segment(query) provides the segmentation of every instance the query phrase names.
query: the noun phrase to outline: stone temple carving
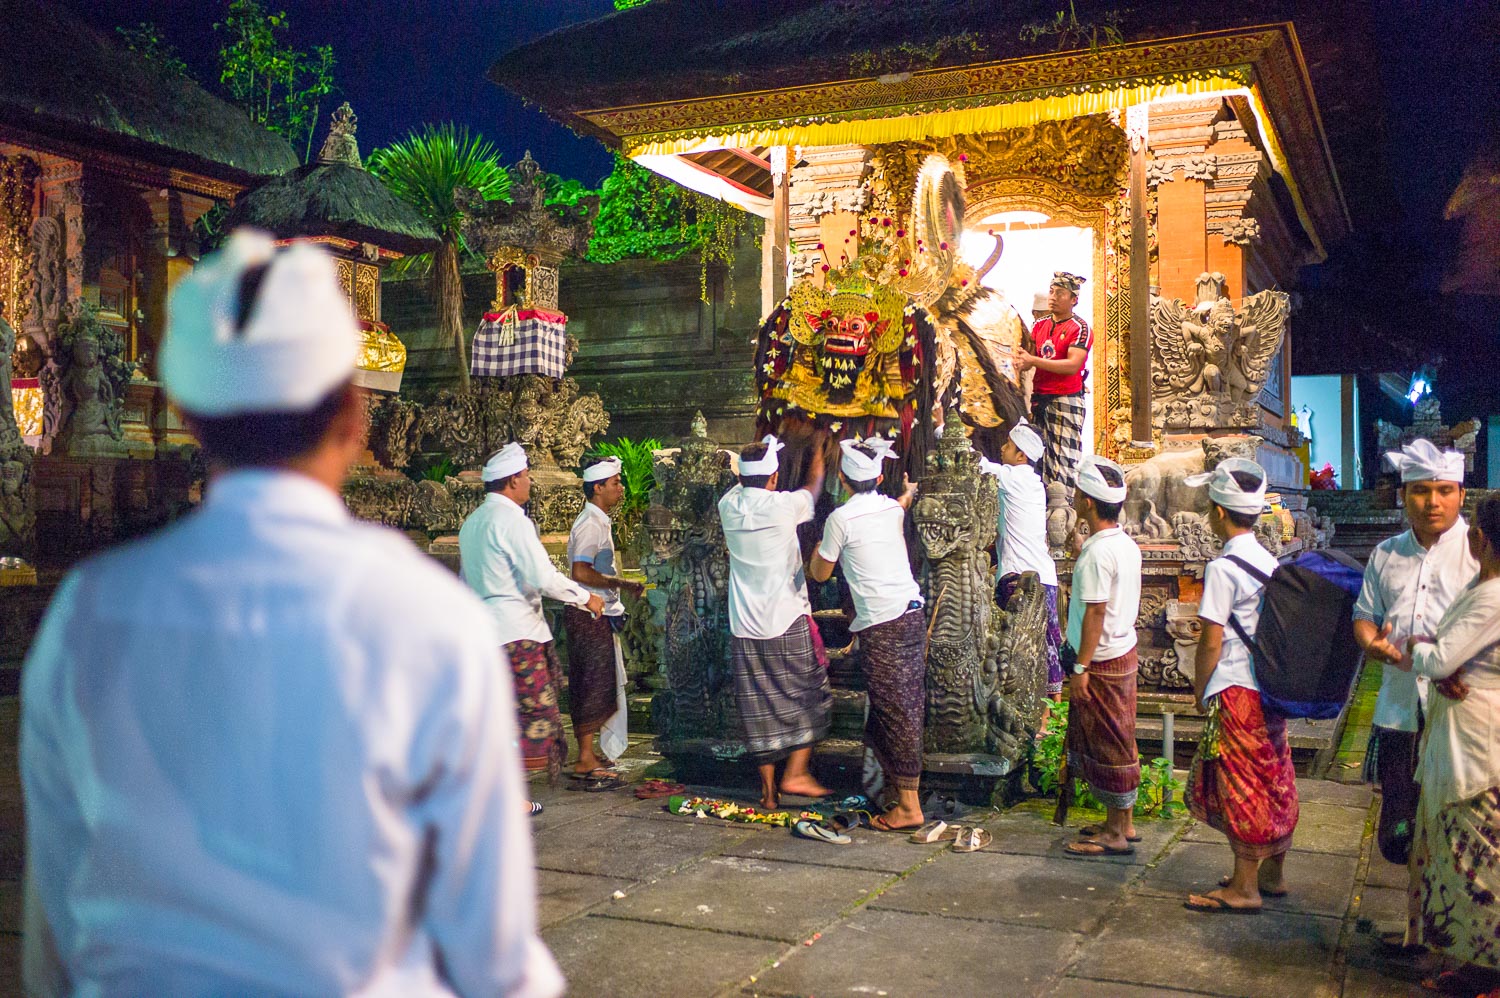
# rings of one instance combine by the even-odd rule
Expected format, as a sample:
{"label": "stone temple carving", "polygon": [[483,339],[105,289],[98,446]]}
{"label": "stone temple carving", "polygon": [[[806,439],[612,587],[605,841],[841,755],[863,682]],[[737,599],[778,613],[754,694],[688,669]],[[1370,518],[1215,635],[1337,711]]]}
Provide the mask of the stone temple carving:
{"label": "stone temple carving", "polygon": [[1237,310],[1226,296],[1223,274],[1203,274],[1198,281],[1197,305],[1189,306],[1180,299],[1152,301],[1152,385],[1155,419],[1167,429],[1254,427],[1260,423],[1255,400],[1266,381],[1284,337],[1289,309],[1289,295],[1278,291],[1263,291],[1243,299]]}
{"label": "stone temple carving", "polygon": [[130,366],[123,360],[124,342],[120,333],[100,323],[93,309],[85,304],[74,304],[72,316],[60,326],[52,354],[54,362],[60,365],[57,383],[61,396],[62,432],[71,455],[109,455],[122,453],[120,442],[123,436],[121,420],[125,387],[130,378]]}
{"label": "stone temple carving", "polygon": [[736,729],[728,656],[728,557],[717,509],[718,500],[736,482],[729,463],[700,420],[695,420],[692,435],[683,439],[675,458],[658,457],[654,472],[657,485],[644,519],[651,546],[641,565],[654,589],[648,591],[648,600],[661,637],[659,655],[664,681],[652,701],[653,725],[664,753],[698,740],[711,741],[710,751],[735,752],[734,742],[719,740]]}
{"label": "stone temple carving", "polygon": [[[31,477],[32,452],[21,437],[12,406],[7,404],[0,406],[0,557],[30,556],[34,547],[35,535],[35,514]],[[13,327],[0,314],[0,384],[9,389],[12,373],[12,352],[17,346],[17,334]]]}
{"label": "stone temple carving", "polygon": [[1400,427],[1382,419],[1375,420],[1379,451],[1383,453],[1396,450],[1418,438],[1428,439],[1441,448],[1452,448],[1464,454],[1466,471],[1473,472],[1474,455],[1480,423],[1478,419],[1468,419],[1449,426],[1443,424],[1440,403],[1435,395],[1427,394],[1415,404],[1412,426]]}
{"label": "stone temple carving", "polygon": [[[1045,632],[1043,592],[1035,575],[1024,576],[1006,611],[995,608],[993,598],[994,578],[986,548],[996,539],[997,491],[979,473],[977,456],[964,433],[949,431],[940,439],[912,513],[923,556],[921,582],[931,624],[928,658],[925,750],[932,753],[990,753],[1012,764],[1020,758],[1038,722],[1045,681],[1043,641]],[[950,413],[948,426],[961,426],[957,413]]]}
{"label": "stone temple carving", "polygon": [[1069,552],[1070,540],[1079,521],[1078,514],[1068,502],[1065,486],[1060,482],[1054,482],[1046,485],[1046,531],[1049,554],[1054,558],[1065,557]]}

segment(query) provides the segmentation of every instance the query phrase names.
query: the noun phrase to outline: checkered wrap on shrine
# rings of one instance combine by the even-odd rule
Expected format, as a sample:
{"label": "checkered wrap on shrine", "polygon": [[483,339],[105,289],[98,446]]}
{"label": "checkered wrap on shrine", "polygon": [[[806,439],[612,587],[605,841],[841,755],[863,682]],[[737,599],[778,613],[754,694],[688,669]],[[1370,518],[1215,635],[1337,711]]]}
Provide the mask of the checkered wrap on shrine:
{"label": "checkered wrap on shrine", "polygon": [[537,374],[560,378],[564,376],[566,363],[566,317],[563,313],[539,309],[511,309],[497,313],[486,313],[473,339],[470,372],[472,376],[502,377],[523,374]]}

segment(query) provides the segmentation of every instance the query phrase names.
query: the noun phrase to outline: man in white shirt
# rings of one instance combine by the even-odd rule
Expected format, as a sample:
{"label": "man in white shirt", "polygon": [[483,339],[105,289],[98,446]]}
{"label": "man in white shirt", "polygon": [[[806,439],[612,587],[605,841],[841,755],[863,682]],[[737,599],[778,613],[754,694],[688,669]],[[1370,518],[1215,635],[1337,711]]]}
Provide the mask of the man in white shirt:
{"label": "man in white shirt", "polygon": [[306,243],[280,249],[261,233],[239,232],[174,289],[160,362],[163,384],[206,450],[212,474],[203,508],[153,537],[86,561],[61,585],[24,670],[21,753],[28,836],[24,976],[28,994],[171,994],[557,995],[564,981],[536,933],[533,853],[524,821],[513,702],[490,622],[473,596],[400,535],[351,519],[338,494],[349,467],[364,448],[364,401],[351,383],[360,341],[330,256]]}
{"label": "man in white shirt", "polygon": [[[569,706],[579,753],[572,776],[610,783],[619,779],[609,767],[628,745],[623,657],[618,634],[626,615],[619,594],[622,589],[640,595],[643,585],[616,577],[615,550],[610,513],[623,498],[622,463],[616,456],[593,463],[581,473],[586,504],[571,527],[567,553],[572,579],[605,602],[602,616],[569,606],[563,611],[568,643]],[[600,752],[594,751],[597,737]]]}
{"label": "man in white shirt", "polygon": [[1062,637],[1057,609],[1058,579],[1055,564],[1048,550],[1046,532],[1046,491],[1037,468],[1043,454],[1043,441],[1034,428],[1022,420],[1010,432],[1001,452],[1001,464],[996,464],[981,458],[981,471],[996,476],[999,500],[997,547],[1000,556],[995,602],[1004,610],[1021,575],[1028,571],[1036,572],[1044,590],[1047,604],[1046,657],[1046,690],[1049,697],[1040,720],[1038,738],[1045,731],[1050,717],[1050,703],[1061,701],[1064,675],[1059,656]]}
{"label": "man in white shirt", "polygon": [[1067,638],[1076,655],[1070,689],[1069,732],[1067,755],[1069,771],[1089,784],[1092,794],[1107,807],[1107,822],[1093,834],[1066,846],[1068,855],[1084,857],[1133,854],[1133,810],[1140,780],[1139,753],[1135,738],[1137,661],[1135,625],[1141,594],[1141,555],[1138,546],[1117,524],[1126,495],[1123,468],[1114,462],[1090,455],[1079,464],[1075,508],[1091,530],[1075,563],[1069,605]]}
{"label": "man in white shirt", "polygon": [[1234,873],[1220,881],[1219,889],[1189,896],[1188,909],[1209,912],[1259,909],[1263,896],[1284,896],[1283,864],[1298,818],[1296,779],[1283,716],[1263,712],[1250,649],[1243,638],[1255,636],[1264,581],[1277,569],[1277,561],[1257,540],[1253,531],[1265,505],[1267,482],[1264,470],[1253,461],[1233,457],[1221,462],[1213,471],[1185,478],[1185,485],[1209,487],[1209,528],[1224,542],[1223,553],[1205,567],[1199,617],[1202,628],[1195,664],[1195,693],[1199,708],[1209,710],[1208,728],[1217,727],[1218,738],[1207,746],[1201,745],[1193,762],[1186,802],[1197,819],[1226,834],[1234,857]]}
{"label": "man in white shirt", "polygon": [[863,741],[896,793],[896,806],[871,820],[873,828],[882,832],[918,828],[924,823],[919,798],[926,699],[925,680],[926,622],[920,588],[912,576],[905,538],[905,519],[917,487],[905,478],[899,500],[879,493],[883,461],[894,457],[889,440],[877,437],[866,441],[841,440],[840,479],[851,498],[829,514],[820,545],[810,560],[808,575],[819,583],[831,577],[835,564],[840,564],[856,610],[850,631],[857,635],[868,695],[868,714]]}
{"label": "man in white shirt", "polygon": [[[1396,668],[1408,639],[1431,637],[1444,612],[1479,570],[1466,542],[1468,524],[1462,516],[1464,460],[1460,452],[1440,450],[1429,441],[1419,439],[1385,456],[1402,477],[1401,496],[1410,529],[1377,545],[1366,565],[1362,588],[1354,608],[1354,633],[1367,658],[1385,663],[1373,721],[1376,777],[1381,787],[1381,807],[1376,842],[1388,862],[1408,862],[1420,789],[1414,780],[1428,680]],[[1388,933],[1383,938],[1399,947],[1405,933]]]}
{"label": "man in white shirt", "polygon": [[531,480],[527,455],[519,443],[512,442],[490,457],[482,469],[485,499],[465,520],[459,532],[460,575],[483,600],[511,666],[520,721],[521,751],[527,772],[547,771],[551,781],[557,782],[566,752],[557,692],[561,685],[561,670],[553,645],[553,636],[542,614],[542,596],[598,614],[603,611],[604,601],[557,570],[541,542],[536,526],[522,508],[530,499]]}
{"label": "man in white shirt", "polygon": [[769,434],[761,443],[746,446],[739,458],[739,482],[717,504],[730,559],[728,607],[736,700],[750,756],[759,769],[762,807],[773,809],[780,805],[774,768],[783,757],[786,761],[780,792],[819,798],[829,793],[810,773],[811,747],[828,733],[832,698],[826,670],[817,660],[811,631],[812,621],[797,527],[813,518],[815,498],[824,483],[824,459],[820,440],[812,444],[807,483],[800,489],[778,492],[780,442]]}

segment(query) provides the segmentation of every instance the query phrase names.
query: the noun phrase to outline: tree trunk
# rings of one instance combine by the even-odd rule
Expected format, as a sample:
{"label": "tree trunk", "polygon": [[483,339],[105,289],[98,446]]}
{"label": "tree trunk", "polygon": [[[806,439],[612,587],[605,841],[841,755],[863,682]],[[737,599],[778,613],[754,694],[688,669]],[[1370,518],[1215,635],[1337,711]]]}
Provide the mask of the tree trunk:
{"label": "tree trunk", "polygon": [[458,240],[455,232],[445,235],[434,255],[433,274],[440,338],[452,344],[458,369],[460,390],[468,391],[470,384],[469,366],[462,322],[463,292],[458,253]]}

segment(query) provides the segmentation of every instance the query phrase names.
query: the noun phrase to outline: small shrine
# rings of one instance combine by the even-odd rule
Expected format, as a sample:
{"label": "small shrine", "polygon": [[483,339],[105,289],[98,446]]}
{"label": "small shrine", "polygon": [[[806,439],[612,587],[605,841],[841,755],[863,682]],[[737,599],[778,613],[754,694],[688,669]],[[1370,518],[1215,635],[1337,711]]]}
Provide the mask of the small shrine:
{"label": "small shrine", "polygon": [[273,179],[238,197],[224,223],[226,230],[244,226],[266,230],[283,243],[298,239],[321,244],[335,256],[341,284],[360,327],[363,344],[355,382],[376,392],[398,393],[406,360],[406,348],[381,320],[381,275],[384,267],[404,255],[433,251],[440,241],[437,233],[415,208],[393,195],[383,183],[364,168],[356,140],[357,118],[347,101],[333,113],[328,134],[316,160]]}

